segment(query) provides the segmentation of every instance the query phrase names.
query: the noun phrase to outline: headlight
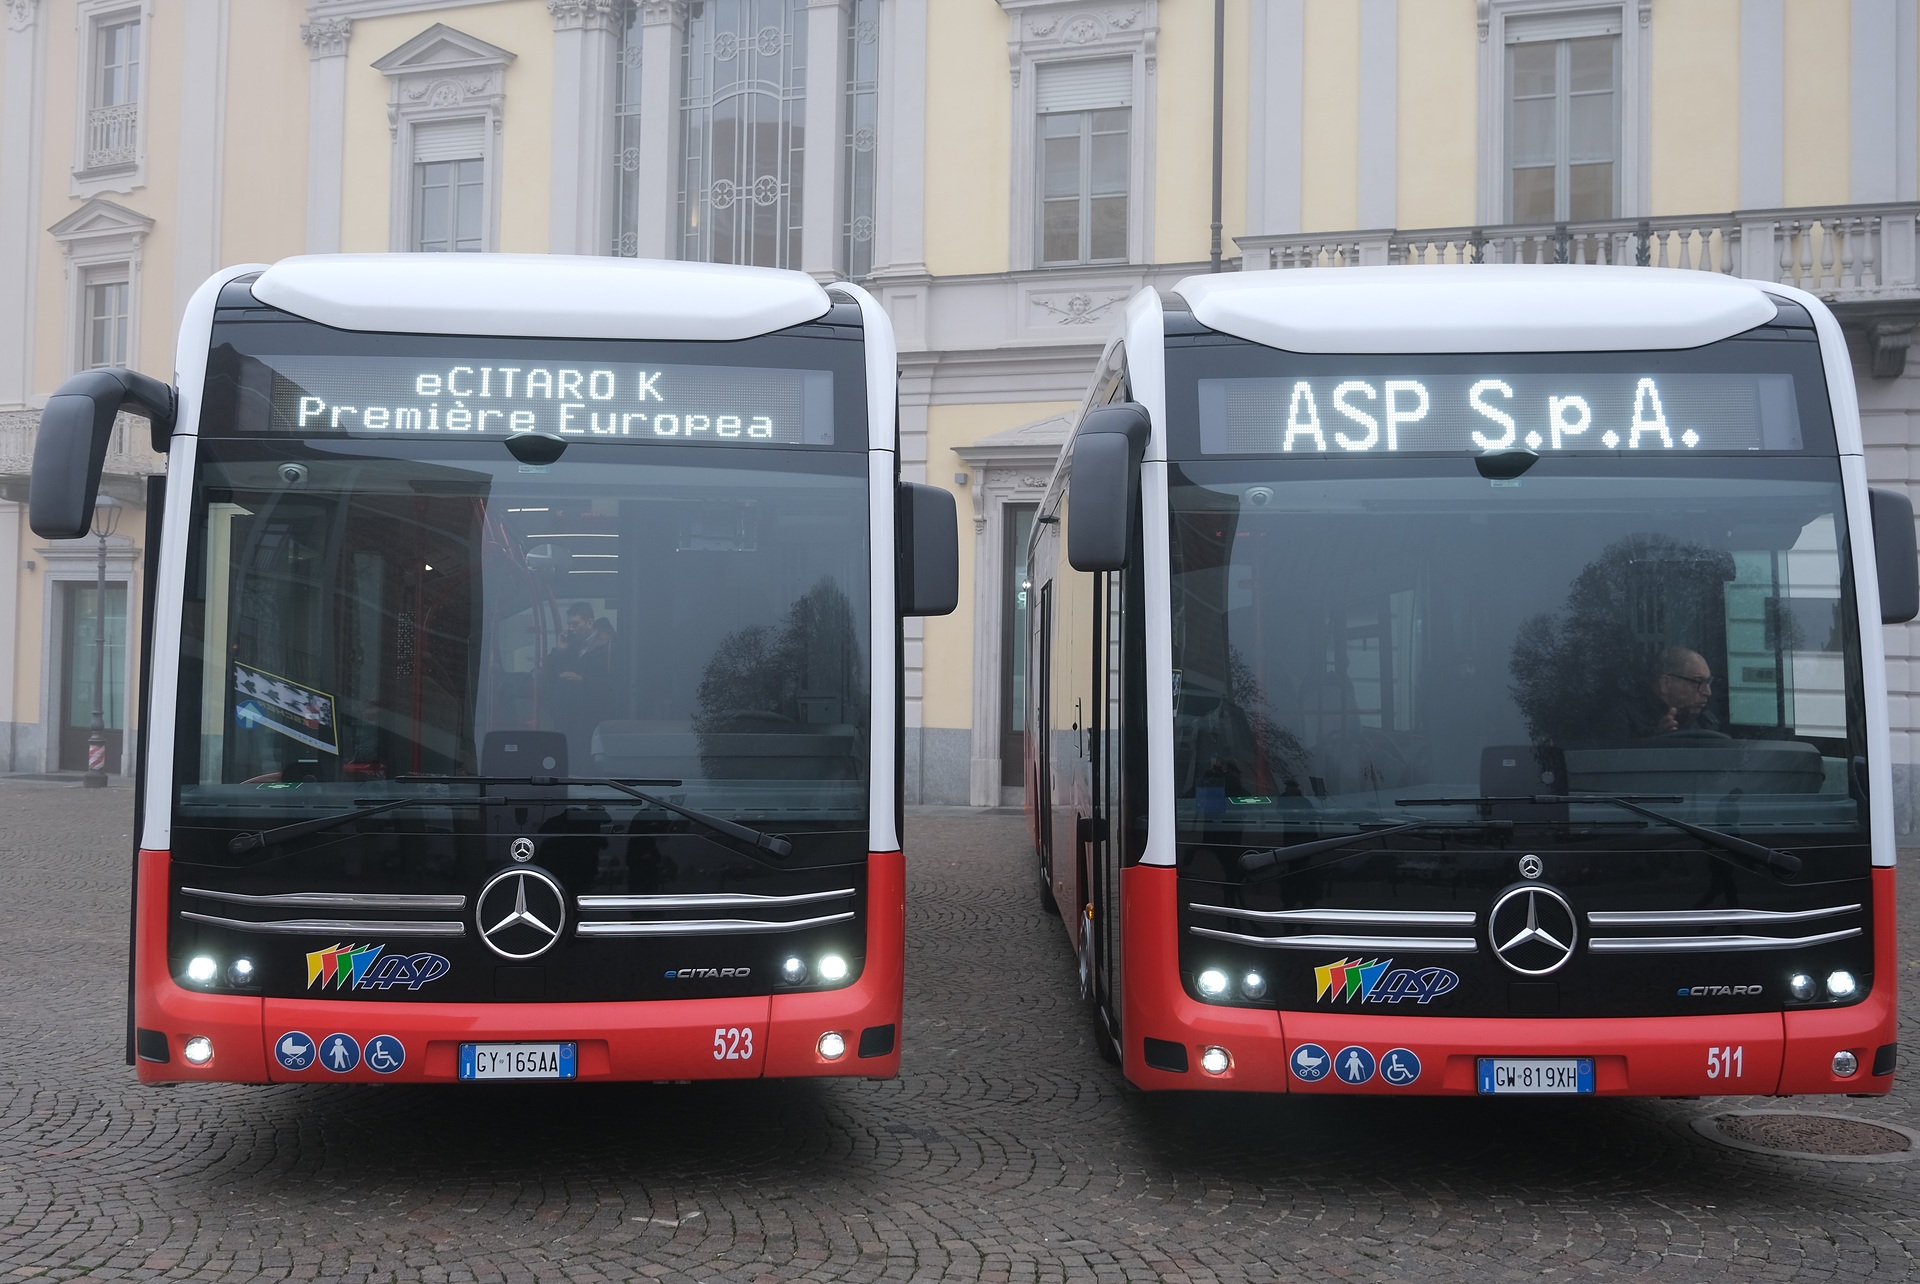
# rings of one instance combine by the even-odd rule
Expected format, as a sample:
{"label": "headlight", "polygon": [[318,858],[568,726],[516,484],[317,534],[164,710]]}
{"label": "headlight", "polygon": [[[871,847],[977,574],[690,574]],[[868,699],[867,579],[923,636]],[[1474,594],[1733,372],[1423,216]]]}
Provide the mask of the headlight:
{"label": "headlight", "polygon": [[183,1057],[190,1064],[196,1066],[205,1066],[213,1058],[213,1047],[210,1040],[202,1035],[187,1039],[183,1048]]}
{"label": "headlight", "polygon": [[1798,1000],[1810,1000],[1815,996],[1816,990],[1814,979],[1809,975],[1802,973],[1796,973],[1791,976],[1788,983],[1791,996]]}
{"label": "headlight", "polygon": [[1207,1046],[1202,1051],[1200,1060],[1201,1068],[1208,1074],[1217,1076],[1225,1073],[1232,1065],[1231,1055],[1224,1048],[1216,1046]]}
{"label": "headlight", "polygon": [[846,1050],[846,1044],[844,1036],[837,1032],[827,1032],[820,1037],[817,1046],[820,1056],[828,1061],[837,1060],[843,1056]]}
{"label": "headlight", "polygon": [[1216,998],[1224,994],[1228,987],[1228,977],[1222,970],[1210,968],[1201,972],[1196,979],[1197,988],[1202,996],[1209,998]]}
{"label": "headlight", "polygon": [[1243,977],[1241,983],[1241,992],[1247,999],[1256,1000],[1263,998],[1267,991],[1267,982],[1263,975],[1254,971],[1249,971]]}
{"label": "headlight", "polygon": [[244,958],[238,958],[228,967],[228,981],[235,986],[243,986],[248,984],[252,981],[255,969],[250,959]]}
{"label": "headlight", "polygon": [[1832,1061],[1832,1070],[1836,1076],[1844,1078],[1852,1077],[1858,1071],[1858,1060],[1854,1053],[1844,1050],[1835,1054]]}
{"label": "headlight", "polygon": [[823,981],[836,982],[843,980],[847,977],[849,969],[847,961],[842,956],[831,954],[821,958],[818,965],[818,974]]}
{"label": "headlight", "polygon": [[1857,982],[1852,973],[1845,970],[1837,970],[1830,974],[1826,983],[1828,997],[1834,999],[1847,999],[1853,997],[1857,991]]}
{"label": "headlight", "polygon": [[189,962],[186,969],[187,978],[195,984],[203,985],[212,984],[217,972],[217,965],[214,959],[208,956],[194,956]]}
{"label": "headlight", "polygon": [[800,984],[806,980],[808,972],[806,965],[803,960],[795,956],[784,960],[781,966],[781,975],[783,980],[789,984]]}

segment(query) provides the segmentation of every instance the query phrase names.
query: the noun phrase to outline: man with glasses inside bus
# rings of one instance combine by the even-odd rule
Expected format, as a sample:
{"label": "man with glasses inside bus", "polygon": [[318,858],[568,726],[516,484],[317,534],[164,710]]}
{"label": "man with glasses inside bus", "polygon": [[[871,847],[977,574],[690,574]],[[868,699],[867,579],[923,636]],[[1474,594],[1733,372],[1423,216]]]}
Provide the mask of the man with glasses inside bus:
{"label": "man with glasses inside bus", "polygon": [[1707,707],[1714,684],[1711,667],[1699,653],[1675,644],[1662,649],[1655,661],[1651,686],[1652,705],[1649,733],[1654,735],[1693,731],[1718,731],[1717,721]]}

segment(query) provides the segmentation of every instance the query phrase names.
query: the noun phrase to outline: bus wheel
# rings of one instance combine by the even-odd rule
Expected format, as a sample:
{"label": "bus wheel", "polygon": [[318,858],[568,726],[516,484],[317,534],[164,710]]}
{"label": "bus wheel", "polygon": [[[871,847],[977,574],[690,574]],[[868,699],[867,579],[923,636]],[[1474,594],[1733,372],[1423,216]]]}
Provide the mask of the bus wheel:
{"label": "bus wheel", "polygon": [[1038,887],[1038,904],[1042,912],[1050,915],[1057,914],[1058,910],[1051,886],[1051,872],[1047,859],[1042,854],[1037,861]]}
{"label": "bus wheel", "polygon": [[1093,938],[1091,918],[1088,912],[1083,910],[1080,919],[1078,970],[1080,998],[1084,1001],[1092,1001],[1094,994],[1093,949]]}

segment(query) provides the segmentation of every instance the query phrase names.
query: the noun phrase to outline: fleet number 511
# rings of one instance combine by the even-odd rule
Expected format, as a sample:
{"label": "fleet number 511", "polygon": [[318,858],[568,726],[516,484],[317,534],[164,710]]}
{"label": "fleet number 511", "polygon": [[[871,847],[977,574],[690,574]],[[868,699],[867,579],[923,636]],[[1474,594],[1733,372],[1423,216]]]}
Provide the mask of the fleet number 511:
{"label": "fleet number 511", "polygon": [[1743,1077],[1744,1046],[1740,1045],[1711,1047],[1707,1051],[1707,1075],[1709,1079]]}

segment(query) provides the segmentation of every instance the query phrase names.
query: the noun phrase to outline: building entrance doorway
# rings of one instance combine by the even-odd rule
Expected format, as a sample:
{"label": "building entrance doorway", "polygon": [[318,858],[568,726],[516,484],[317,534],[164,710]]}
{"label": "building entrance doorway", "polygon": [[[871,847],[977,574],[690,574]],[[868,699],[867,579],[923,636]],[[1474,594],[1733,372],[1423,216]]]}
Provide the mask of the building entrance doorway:
{"label": "building entrance doorway", "polygon": [[1000,720],[1001,734],[1000,758],[1002,788],[1018,788],[1023,785],[1024,723],[1028,661],[1027,611],[1031,592],[1028,545],[1037,506],[1029,504],[1008,504],[1004,506],[1005,534],[1003,549],[1003,592],[1005,596],[1002,612]]}
{"label": "building entrance doorway", "polygon": [[[85,770],[88,764],[88,742],[94,705],[95,641],[101,622],[95,583],[69,582],[60,585],[62,638],[59,679],[60,701],[57,769],[64,771]],[[126,719],[126,584],[113,582],[106,586],[104,627],[105,632],[103,720],[106,728],[106,761],[109,774],[119,772]]]}

